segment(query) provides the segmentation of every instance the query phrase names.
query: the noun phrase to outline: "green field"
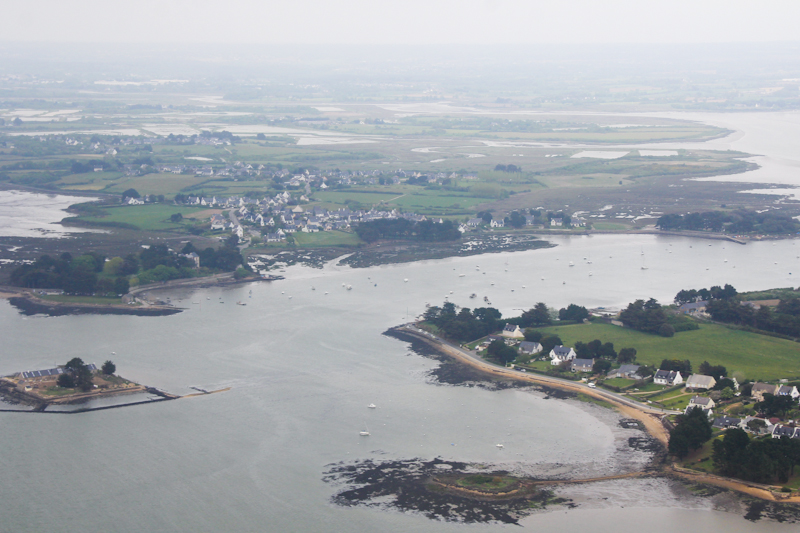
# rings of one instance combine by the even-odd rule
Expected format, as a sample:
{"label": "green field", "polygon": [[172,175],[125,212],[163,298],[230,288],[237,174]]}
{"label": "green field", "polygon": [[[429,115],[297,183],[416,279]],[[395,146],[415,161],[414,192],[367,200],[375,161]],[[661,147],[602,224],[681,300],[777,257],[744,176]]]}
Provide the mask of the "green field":
{"label": "green field", "polygon": [[173,230],[181,228],[182,224],[170,222],[170,215],[179,213],[186,217],[206,208],[202,207],[190,207],[165,204],[150,204],[148,205],[141,205],[110,207],[103,208],[104,216],[83,216],[74,218],[74,220],[97,224],[120,223],[135,226],[141,230]]}
{"label": "green field", "polygon": [[700,324],[700,329],[678,333],[670,339],[608,324],[594,324],[587,324],[541,328],[542,333],[559,335],[566,345],[573,345],[578,341],[588,342],[595,339],[613,343],[616,350],[630,346],[637,350],[637,362],[658,366],[663,359],[689,359],[696,370],[703,361],[724,365],[730,374],[740,380],[773,380],[781,378],[800,378],[800,344],[786,340],[732,329],[712,324]]}
{"label": "green field", "polygon": [[359,238],[356,234],[352,233],[334,230],[330,231],[311,233],[297,232],[292,234],[296,242],[299,246],[308,247],[349,246],[355,246],[363,242]]}

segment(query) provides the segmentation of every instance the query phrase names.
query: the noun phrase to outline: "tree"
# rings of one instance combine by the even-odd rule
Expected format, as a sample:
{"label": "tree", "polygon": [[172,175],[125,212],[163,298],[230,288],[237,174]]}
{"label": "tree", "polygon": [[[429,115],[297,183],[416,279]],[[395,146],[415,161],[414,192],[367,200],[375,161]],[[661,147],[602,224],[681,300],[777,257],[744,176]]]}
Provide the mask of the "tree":
{"label": "tree", "polygon": [[67,362],[65,368],[74,380],[74,385],[85,392],[89,390],[93,387],[91,371],[81,358],[76,357]]}
{"label": "tree", "polygon": [[700,364],[698,369],[701,374],[714,377],[718,381],[723,377],[727,376],[727,371],[725,367],[721,365],[712,365],[706,361],[702,361],[704,362]]}
{"label": "tree", "polygon": [[791,396],[785,395],[776,395],[765,393],[763,396],[763,401],[756,403],[755,407],[758,411],[763,412],[766,416],[771,417],[785,414],[790,409],[794,406],[794,400]]}
{"label": "tree", "polygon": [[549,310],[544,302],[539,302],[532,308],[522,313],[520,320],[522,326],[539,325],[548,325],[552,323]]}
{"label": "tree", "polygon": [[524,216],[517,211],[513,211],[510,215],[508,219],[511,226],[518,229],[526,225],[526,220]]}
{"label": "tree", "polygon": [[75,388],[75,381],[71,374],[67,373],[62,373],[64,374],[60,374],[57,380],[57,386],[64,388]]}
{"label": "tree", "polygon": [[671,324],[663,323],[658,329],[658,334],[663,337],[673,337],[675,333],[675,329]]}
{"label": "tree", "polygon": [[570,304],[567,308],[561,309],[559,312],[559,319],[561,320],[574,321],[578,322],[583,320],[589,317],[589,312],[585,307],[574,304]]}
{"label": "tree", "polygon": [[670,433],[670,437],[668,448],[670,453],[680,458],[686,457],[691,449],[698,449],[707,441],[712,437],[712,426],[707,416],[702,409],[696,407],[689,410],[687,414],[679,416],[677,425]]}
{"label": "tree", "polygon": [[127,198],[140,198],[140,194],[135,189],[131,188],[129,188],[122,193],[122,197],[123,201]]}
{"label": "tree", "polygon": [[621,364],[628,364],[632,363],[636,360],[636,356],[637,352],[635,348],[622,348],[619,352],[617,357],[617,361]]}
{"label": "tree", "polygon": [[116,371],[116,367],[115,365],[112,361],[108,360],[106,361],[105,361],[101,368],[102,373],[105,375],[111,375],[115,373]]}
{"label": "tree", "polygon": [[610,342],[606,342],[600,347],[598,355],[605,358],[615,359],[617,358],[617,354],[614,348],[614,344]]}
{"label": "tree", "polygon": [[721,390],[720,394],[720,398],[723,400],[729,400],[733,398],[734,396],[734,392],[732,388],[726,387]]}
{"label": "tree", "polygon": [[547,354],[557,345],[563,345],[563,342],[559,336],[555,335],[549,335],[543,337],[540,342],[543,348],[542,353]]}
{"label": "tree", "polygon": [[170,216],[170,221],[174,223],[178,223],[182,221],[184,216],[180,213],[175,213]]}
{"label": "tree", "polygon": [[592,371],[596,374],[606,374],[610,370],[612,365],[610,361],[603,359],[596,359],[593,365]]}
{"label": "tree", "polygon": [[541,332],[532,328],[526,328],[524,331],[524,336],[526,341],[535,342],[540,342],[543,336]]}

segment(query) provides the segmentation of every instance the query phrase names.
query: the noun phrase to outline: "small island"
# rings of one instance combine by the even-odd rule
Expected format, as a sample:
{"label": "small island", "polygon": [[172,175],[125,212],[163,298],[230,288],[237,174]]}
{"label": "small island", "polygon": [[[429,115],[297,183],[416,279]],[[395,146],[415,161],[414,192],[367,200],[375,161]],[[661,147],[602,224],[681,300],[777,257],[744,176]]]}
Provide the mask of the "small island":
{"label": "small island", "polygon": [[[116,365],[110,360],[105,361],[99,369],[93,363],[87,364],[81,358],[75,357],[63,365],[48,369],[18,372],[9,376],[0,377],[0,399],[8,402],[33,406],[32,412],[44,412],[50,405],[83,403],[89,400],[124,394],[151,393],[159,398],[137,403],[148,403],[152,401],[174,399],[178,397],[128,380],[116,374]],[[65,412],[80,412],[105,408],[97,407]]]}

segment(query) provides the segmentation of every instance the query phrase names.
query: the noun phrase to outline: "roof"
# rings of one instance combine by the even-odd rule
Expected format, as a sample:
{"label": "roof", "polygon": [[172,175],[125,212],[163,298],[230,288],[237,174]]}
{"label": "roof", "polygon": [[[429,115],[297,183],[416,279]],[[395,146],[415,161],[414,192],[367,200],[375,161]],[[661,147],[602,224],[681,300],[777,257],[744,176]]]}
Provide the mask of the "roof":
{"label": "roof", "polygon": [[698,301],[696,302],[692,302],[681,305],[679,309],[682,311],[691,310],[703,309],[707,307],[708,301]]}
{"label": "roof", "polygon": [[514,324],[506,324],[504,328],[504,331],[513,332],[519,329],[519,326]]}
{"label": "roof", "polygon": [[775,393],[777,386],[773,384],[761,383],[754,383],[752,387],[751,392],[758,392]]}
{"label": "roof", "polygon": [[532,351],[541,350],[542,348],[541,344],[537,342],[526,341],[522,341],[519,346],[520,350],[525,351]]}
{"label": "roof", "polygon": [[577,358],[572,361],[572,366],[581,366],[585,367],[589,366],[593,366],[594,362],[594,359],[577,359]]}
{"label": "roof", "polygon": [[780,386],[777,392],[778,395],[790,395],[793,391],[797,391],[795,386],[783,385],[784,386]]}
{"label": "roof", "polygon": [[716,381],[713,377],[699,374],[692,374],[686,382],[686,388],[709,388],[713,387]]}
{"label": "roof", "polygon": [[659,370],[654,374],[654,379],[665,379],[669,381],[673,380],[677,377],[678,373],[677,371]]}
{"label": "roof", "polygon": [[741,419],[724,416],[716,418],[713,422],[712,426],[719,428],[724,428],[732,426],[737,426],[741,423]]}
{"label": "roof", "polygon": [[562,356],[569,355],[572,349],[570,347],[566,347],[562,345],[557,345],[552,349],[552,353],[553,353],[558,356]]}
{"label": "roof", "polygon": [[773,429],[772,435],[792,437],[794,435],[796,428],[788,426],[780,425],[776,425]]}
{"label": "roof", "polygon": [[697,405],[706,406],[713,402],[711,400],[709,397],[695,396],[690,399],[690,404]]}
{"label": "roof", "polygon": [[636,373],[640,367],[640,365],[627,364],[623,364],[614,372],[623,373]]}

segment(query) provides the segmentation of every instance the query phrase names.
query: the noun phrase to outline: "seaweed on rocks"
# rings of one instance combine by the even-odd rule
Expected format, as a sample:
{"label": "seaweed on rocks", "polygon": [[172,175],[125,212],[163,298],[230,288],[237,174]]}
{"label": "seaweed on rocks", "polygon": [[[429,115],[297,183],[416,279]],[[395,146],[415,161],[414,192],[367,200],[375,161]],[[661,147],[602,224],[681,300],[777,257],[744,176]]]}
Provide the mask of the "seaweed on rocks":
{"label": "seaweed on rocks", "polygon": [[531,384],[509,379],[490,376],[486,373],[462,363],[447,355],[440,352],[428,343],[414,335],[408,333],[399,328],[391,328],[382,334],[410,344],[409,349],[414,353],[423,357],[436,360],[440,363],[438,367],[430,371],[430,375],[438,384],[474,387],[479,387],[491,390],[502,390],[514,388],[532,388]]}
{"label": "seaweed on rocks", "polygon": [[[467,523],[497,523],[518,524],[518,520],[537,509],[542,509],[548,505],[570,503],[563,499],[554,499],[551,492],[544,490],[534,490],[520,491],[519,495],[499,499],[490,495],[484,496],[450,490],[434,480],[443,474],[450,478],[468,474],[469,464],[455,461],[448,461],[438,458],[427,461],[415,457],[415,459],[376,462],[369,460],[329,465],[322,480],[328,483],[344,485],[343,489],[332,497],[333,503],[343,506],[356,506],[360,505],[406,512],[418,512],[431,519]],[[506,475],[505,471],[491,472],[483,471],[487,475]]]}

